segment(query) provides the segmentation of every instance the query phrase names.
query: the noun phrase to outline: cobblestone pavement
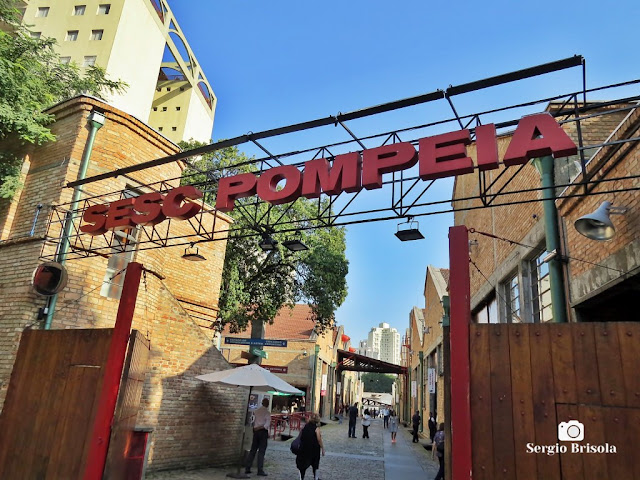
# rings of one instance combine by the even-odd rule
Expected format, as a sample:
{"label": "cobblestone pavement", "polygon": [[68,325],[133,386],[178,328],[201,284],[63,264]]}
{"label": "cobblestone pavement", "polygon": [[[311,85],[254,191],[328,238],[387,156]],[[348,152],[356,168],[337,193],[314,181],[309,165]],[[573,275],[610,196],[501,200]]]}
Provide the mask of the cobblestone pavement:
{"label": "cobblestone pavement", "polygon": [[[362,428],[359,421],[356,432],[359,438],[348,438],[347,433],[348,426],[346,422],[340,425],[336,421],[322,427],[322,432],[326,453],[320,462],[320,476],[322,480],[396,480],[392,475],[385,476],[384,440],[388,443],[389,432],[383,429],[381,419],[375,419],[369,429],[370,439],[362,439]],[[298,478],[294,455],[289,451],[290,440],[283,442],[270,439],[265,458],[265,470],[271,479],[286,480]],[[197,470],[156,472],[145,477],[150,480],[227,480],[226,473],[237,471],[233,467],[220,467]],[[431,452],[421,446],[429,441],[413,444],[408,429],[400,427],[398,436],[402,436],[410,449],[413,460],[425,473],[422,479],[431,480],[437,472],[437,461],[431,460]],[[250,478],[256,477],[255,461]],[[306,477],[312,478],[310,468]]]}

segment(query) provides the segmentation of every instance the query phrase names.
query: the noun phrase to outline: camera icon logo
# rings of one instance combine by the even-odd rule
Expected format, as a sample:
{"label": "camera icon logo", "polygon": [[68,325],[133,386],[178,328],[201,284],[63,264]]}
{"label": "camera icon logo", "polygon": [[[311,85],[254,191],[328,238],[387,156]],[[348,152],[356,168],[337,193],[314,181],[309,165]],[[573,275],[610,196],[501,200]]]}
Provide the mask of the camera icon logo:
{"label": "camera icon logo", "polygon": [[561,441],[579,442],[584,440],[584,424],[576,420],[571,420],[567,422],[563,422],[559,423],[558,428],[558,440]]}

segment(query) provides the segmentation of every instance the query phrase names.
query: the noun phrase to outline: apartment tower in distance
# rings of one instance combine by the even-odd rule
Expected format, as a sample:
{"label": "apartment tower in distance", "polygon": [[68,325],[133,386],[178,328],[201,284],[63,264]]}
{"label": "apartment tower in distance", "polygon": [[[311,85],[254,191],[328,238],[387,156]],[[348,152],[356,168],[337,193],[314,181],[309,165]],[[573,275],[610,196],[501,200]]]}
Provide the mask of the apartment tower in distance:
{"label": "apartment tower in distance", "polygon": [[23,23],[29,27],[33,36],[56,38],[62,62],[74,62],[83,68],[94,65],[104,68],[111,79],[120,79],[128,84],[126,91],[106,98],[108,103],[141,120],[174,142],[193,139],[208,143],[211,138],[216,101],[213,91],[174,16],[165,0],[27,0],[24,8]]}
{"label": "apartment tower in distance", "polygon": [[374,327],[370,330],[366,344],[374,352],[379,352],[379,359],[386,362],[400,365],[401,340],[400,335],[395,328],[391,328],[388,323],[380,323],[378,327]]}

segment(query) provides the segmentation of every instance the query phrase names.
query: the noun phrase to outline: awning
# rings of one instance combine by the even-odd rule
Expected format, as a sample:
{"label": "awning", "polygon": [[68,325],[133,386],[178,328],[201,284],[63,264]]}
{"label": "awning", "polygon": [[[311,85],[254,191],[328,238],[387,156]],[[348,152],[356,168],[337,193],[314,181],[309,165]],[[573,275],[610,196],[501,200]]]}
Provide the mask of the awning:
{"label": "awning", "polygon": [[399,374],[406,374],[406,368],[398,365],[386,362],[355,353],[343,350],[338,350],[338,361],[337,370],[352,371]]}

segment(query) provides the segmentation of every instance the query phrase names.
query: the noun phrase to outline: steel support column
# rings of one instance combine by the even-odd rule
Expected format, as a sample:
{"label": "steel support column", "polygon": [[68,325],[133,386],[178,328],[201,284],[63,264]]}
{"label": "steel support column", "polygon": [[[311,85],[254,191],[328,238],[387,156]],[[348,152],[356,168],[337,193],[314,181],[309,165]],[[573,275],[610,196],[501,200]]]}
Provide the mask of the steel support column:
{"label": "steel support column", "polygon": [[88,480],[102,480],[111,432],[111,426],[118,396],[121,377],[126,355],[143,265],[136,262],[130,262],[127,267],[123,288],[110,345],[96,414],[83,479]]}
{"label": "steel support column", "polygon": [[452,480],[470,480],[472,473],[470,393],[470,369],[469,336],[471,316],[470,307],[470,287],[468,231],[465,225],[451,227],[449,231],[450,279],[449,291],[450,295],[450,354],[449,373],[451,381],[450,398],[450,415],[451,461],[447,466],[452,473]]}

